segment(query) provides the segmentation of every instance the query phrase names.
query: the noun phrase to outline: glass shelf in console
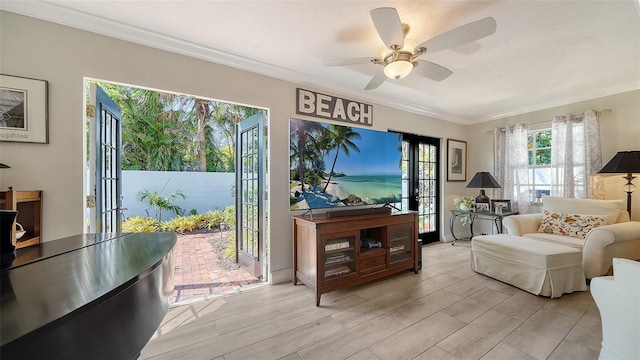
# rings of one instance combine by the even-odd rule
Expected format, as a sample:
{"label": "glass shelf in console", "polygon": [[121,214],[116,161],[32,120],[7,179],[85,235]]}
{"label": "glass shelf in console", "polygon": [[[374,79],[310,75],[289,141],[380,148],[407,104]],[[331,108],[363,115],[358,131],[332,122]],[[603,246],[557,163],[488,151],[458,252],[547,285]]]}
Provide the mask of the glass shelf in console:
{"label": "glass shelf in console", "polygon": [[413,230],[412,230],[411,226],[403,225],[399,226],[390,226],[388,230],[388,241],[390,261],[391,264],[404,260],[411,259],[412,239]]}
{"label": "glass shelf in console", "polygon": [[324,276],[326,280],[340,279],[356,272],[356,257],[355,253],[356,235],[347,235],[345,236],[333,237],[326,240],[324,247]]}

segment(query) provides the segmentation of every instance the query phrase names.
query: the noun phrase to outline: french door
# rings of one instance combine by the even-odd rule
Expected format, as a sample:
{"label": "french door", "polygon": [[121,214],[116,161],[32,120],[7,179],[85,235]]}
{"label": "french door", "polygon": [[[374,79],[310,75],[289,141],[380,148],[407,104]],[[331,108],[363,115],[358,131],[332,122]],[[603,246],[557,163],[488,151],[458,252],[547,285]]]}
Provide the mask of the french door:
{"label": "french door", "polygon": [[439,241],[440,237],[439,223],[440,215],[438,208],[440,192],[439,185],[439,152],[439,139],[407,134],[403,134],[402,153],[402,209],[418,211],[418,223],[419,237],[423,243]]}
{"label": "french door", "polygon": [[263,112],[260,112],[237,124],[236,135],[236,232],[237,263],[242,267],[257,278],[261,278],[266,270],[264,255],[265,220],[264,213],[264,159]]}
{"label": "french door", "polygon": [[106,233],[111,232],[121,232],[121,166],[120,162],[121,154],[121,112],[119,107],[100,87],[96,85],[96,181],[95,185],[96,207],[96,232]]}

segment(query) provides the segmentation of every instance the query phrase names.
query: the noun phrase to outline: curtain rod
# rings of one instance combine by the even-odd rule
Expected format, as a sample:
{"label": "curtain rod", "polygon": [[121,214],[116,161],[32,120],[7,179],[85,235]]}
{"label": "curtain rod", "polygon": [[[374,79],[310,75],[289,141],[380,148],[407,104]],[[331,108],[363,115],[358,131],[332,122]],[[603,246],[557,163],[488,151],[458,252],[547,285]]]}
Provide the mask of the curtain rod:
{"label": "curtain rod", "polygon": [[[612,110],[608,108],[606,108],[604,109],[595,111],[598,116],[602,114],[604,114],[612,112]],[[526,123],[526,125],[533,125],[545,123],[549,123],[552,121],[550,120],[546,120],[542,121],[534,122],[530,123]],[[493,133],[494,130],[492,129],[493,130],[488,130],[487,133]],[[500,128],[501,131],[503,131],[506,129],[504,128]]]}

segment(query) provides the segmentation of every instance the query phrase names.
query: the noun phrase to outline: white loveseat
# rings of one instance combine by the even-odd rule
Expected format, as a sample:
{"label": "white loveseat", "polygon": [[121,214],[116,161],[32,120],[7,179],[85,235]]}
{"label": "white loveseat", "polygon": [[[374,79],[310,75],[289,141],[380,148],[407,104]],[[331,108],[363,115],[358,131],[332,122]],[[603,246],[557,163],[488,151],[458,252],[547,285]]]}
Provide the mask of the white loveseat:
{"label": "white loveseat", "polygon": [[613,259],[614,277],[597,277],[591,280],[591,292],[600,312],[602,323],[602,346],[599,359],[640,359],[640,263],[626,259]]}
{"label": "white loveseat", "polygon": [[582,250],[582,266],[587,279],[608,274],[612,266],[612,259],[616,257],[636,260],[640,259],[640,222],[634,221],[629,221],[629,215],[624,208],[624,202],[616,200],[604,200],[578,199],[543,196],[543,213],[507,216],[503,220],[503,225],[509,234],[559,244],[576,248]]}

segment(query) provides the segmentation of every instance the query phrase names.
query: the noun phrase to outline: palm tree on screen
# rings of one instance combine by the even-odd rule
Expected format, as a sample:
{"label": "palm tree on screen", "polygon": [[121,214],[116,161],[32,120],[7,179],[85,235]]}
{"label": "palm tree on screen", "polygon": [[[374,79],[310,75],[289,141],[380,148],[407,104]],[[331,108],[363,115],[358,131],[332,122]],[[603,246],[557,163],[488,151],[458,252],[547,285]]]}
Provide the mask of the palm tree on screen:
{"label": "palm tree on screen", "polygon": [[305,191],[304,181],[305,171],[305,166],[307,151],[305,150],[311,150],[316,141],[315,137],[322,127],[319,123],[308,121],[297,121],[293,120],[290,124],[290,136],[292,143],[294,138],[298,141],[289,148],[294,149],[297,153],[298,175],[301,185],[301,192]]}
{"label": "palm tree on screen", "polygon": [[360,139],[362,135],[350,127],[333,125],[329,125],[328,128],[333,134],[333,142],[330,149],[335,149],[336,152],[331,169],[328,175],[328,179],[322,192],[325,192],[331,180],[340,151],[344,152],[345,156],[350,156],[350,150],[360,152],[360,150],[356,144],[351,139]]}

